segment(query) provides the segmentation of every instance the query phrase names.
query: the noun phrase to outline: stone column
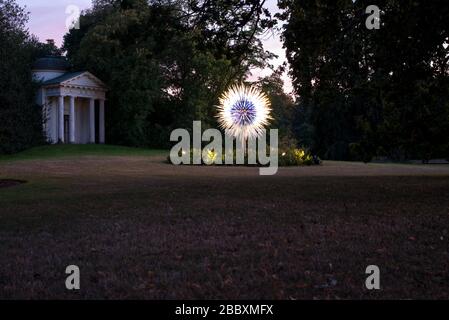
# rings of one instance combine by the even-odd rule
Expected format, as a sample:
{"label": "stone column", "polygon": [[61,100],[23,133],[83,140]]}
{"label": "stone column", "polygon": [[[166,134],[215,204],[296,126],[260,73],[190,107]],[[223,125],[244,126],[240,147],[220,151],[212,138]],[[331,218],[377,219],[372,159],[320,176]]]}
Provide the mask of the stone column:
{"label": "stone column", "polygon": [[42,88],[41,91],[41,105],[44,106],[46,105],[47,101],[46,93],[46,89],[44,88]]}
{"label": "stone column", "polygon": [[89,108],[90,114],[89,118],[90,128],[90,137],[89,142],[91,143],[95,143],[95,101],[92,97],[90,100],[90,110]]}
{"label": "stone column", "polygon": [[59,103],[58,108],[58,123],[59,121],[58,130],[58,138],[61,143],[63,143],[65,142],[64,135],[64,96],[59,96],[58,99]]}
{"label": "stone column", "polygon": [[74,96],[70,96],[70,137],[70,143],[75,143],[75,98]]}
{"label": "stone column", "polygon": [[105,122],[104,109],[105,102],[102,98],[99,102],[99,142],[102,144],[106,143],[105,142],[105,125],[104,120]]}

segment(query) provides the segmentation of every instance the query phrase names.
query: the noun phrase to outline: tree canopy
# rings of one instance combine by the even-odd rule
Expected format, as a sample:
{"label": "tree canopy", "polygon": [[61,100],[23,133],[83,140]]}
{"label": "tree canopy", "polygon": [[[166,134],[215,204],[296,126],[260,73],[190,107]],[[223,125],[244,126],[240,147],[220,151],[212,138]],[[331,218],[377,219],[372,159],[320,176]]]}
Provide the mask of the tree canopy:
{"label": "tree canopy", "polygon": [[28,19],[28,14],[12,0],[0,0],[0,124],[0,153],[13,153],[43,143],[44,139],[42,127],[42,116],[41,109],[35,105],[35,96],[37,87],[33,81],[31,71],[31,65],[37,57],[51,52],[55,52],[56,48],[50,45],[39,43],[34,37],[30,36],[25,26]]}
{"label": "tree canopy", "polygon": [[84,12],[80,18],[80,29],[72,29],[64,38],[64,49],[76,69],[87,69],[102,78],[109,87],[107,115],[108,141],[115,143],[138,146],[152,146],[165,147],[169,141],[169,132],[176,127],[191,127],[192,120],[202,120],[205,126],[216,126],[214,105],[218,104],[218,98],[227,86],[236,81],[243,80],[251,68],[265,66],[272,55],[264,50],[258,35],[274,24],[273,20],[263,6],[264,1],[237,0],[201,1],[186,1],[94,0],[92,9]]}
{"label": "tree canopy", "polygon": [[415,0],[383,0],[376,3],[381,10],[379,30],[368,30],[364,24],[369,15],[364,12],[370,2],[362,0],[343,0],[335,1],[313,0],[279,0],[283,12],[279,17],[285,21],[283,39],[291,69],[291,74],[299,101],[294,127],[299,139],[321,156],[331,159],[369,160],[374,156],[386,156],[394,159],[419,158],[425,160],[435,157],[449,157],[449,97],[448,56],[449,28],[447,21],[449,8],[444,0],[427,1]]}
{"label": "tree canopy", "polygon": [[[368,0],[279,0],[280,13],[276,16],[284,22],[282,37],[297,98],[295,102],[282,91],[282,67],[256,83],[270,96],[275,120],[272,126],[280,128],[282,137],[290,139],[292,130],[298,142],[323,158],[331,159],[368,161],[377,155],[394,159],[420,158],[424,160],[449,156],[449,76],[448,71],[449,47],[448,7],[443,0],[428,2],[421,0],[381,0],[376,4],[380,9],[380,29],[369,30],[366,26]],[[109,89],[106,114],[107,142],[133,146],[168,147],[170,131],[179,127],[190,128],[193,120],[201,120],[204,127],[217,127],[215,106],[220,94],[230,85],[244,80],[252,69],[265,67],[274,55],[264,50],[260,36],[277,23],[264,6],[264,0],[94,0],[92,8],[83,12],[80,18],[80,28],[71,30],[65,35],[63,49],[75,70],[89,70],[105,81]],[[13,0],[0,0],[0,106],[0,119],[4,125],[0,129],[0,153],[15,152],[44,141],[42,134],[42,114],[33,102],[36,88],[31,78],[31,64],[38,55],[61,53],[51,44],[42,44],[29,34],[25,26],[28,16]]]}

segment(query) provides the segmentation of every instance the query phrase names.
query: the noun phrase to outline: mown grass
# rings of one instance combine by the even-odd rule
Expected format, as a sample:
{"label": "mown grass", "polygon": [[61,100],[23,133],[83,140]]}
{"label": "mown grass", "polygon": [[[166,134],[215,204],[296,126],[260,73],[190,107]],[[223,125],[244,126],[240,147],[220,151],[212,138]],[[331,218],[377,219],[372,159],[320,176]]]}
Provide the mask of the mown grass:
{"label": "mown grass", "polygon": [[111,145],[101,145],[95,144],[79,145],[62,144],[58,145],[49,145],[32,148],[16,154],[8,155],[0,155],[0,162],[22,160],[29,160],[59,158],[79,157],[86,156],[166,156],[169,151],[162,150],[139,148]]}
{"label": "mown grass", "polygon": [[[280,168],[277,176],[258,176],[258,168],[242,167],[173,166],[164,162],[164,157],[127,156],[123,157],[98,156],[78,157],[80,151],[71,158],[53,156],[50,160],[0,162],[0,178],[13,178],[27,180],[26,184],[0,190],[0,299],[287,299],[368,299],[449,298],[448,280],[449,258],[449,166],[417,166],[367,165],[351,163],[325,163],[321,166]],[[65,268],[72,264],[80,266],[82,289],[76,292],[65,290]],[[372,264],[379,265],[381,272],[381,291],[369,291],[365,289],[366,267]]]}

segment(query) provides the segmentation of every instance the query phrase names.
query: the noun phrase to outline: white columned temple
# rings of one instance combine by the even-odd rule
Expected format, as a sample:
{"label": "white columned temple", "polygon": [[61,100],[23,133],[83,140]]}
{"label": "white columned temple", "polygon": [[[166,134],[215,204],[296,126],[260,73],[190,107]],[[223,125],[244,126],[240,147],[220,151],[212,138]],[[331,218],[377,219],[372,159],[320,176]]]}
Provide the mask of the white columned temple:
{"label": "white columned temple", "polygon": [[37,60],[33,67],[33,75],[36,80],[41,82],[41,87],[38,93],[37,101],[43,108],[45,121],[44,125],[49,143],[69,143],[76,144],[99,143],[105,143],[105,113],[107,113],[107,104],[105,107],[106,93],[106,87],[103,82],[87,71],[81,72],[67,72],[68,66],[64,58],[58,57],[45,57]]}

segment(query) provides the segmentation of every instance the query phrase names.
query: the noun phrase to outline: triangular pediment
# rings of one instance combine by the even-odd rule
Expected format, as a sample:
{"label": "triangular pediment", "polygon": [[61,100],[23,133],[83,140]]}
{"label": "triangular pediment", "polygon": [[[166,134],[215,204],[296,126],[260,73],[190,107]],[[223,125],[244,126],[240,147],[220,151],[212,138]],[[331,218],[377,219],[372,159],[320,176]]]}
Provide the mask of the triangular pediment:
{"label": "triangular pediment", "polygon": [[65,80],[61,82],[61,85],[75,86],[84,87],[93,87],[106,88],[106,85],[100,80],[89,72],[85,72],[81,73],[71,78]]}

